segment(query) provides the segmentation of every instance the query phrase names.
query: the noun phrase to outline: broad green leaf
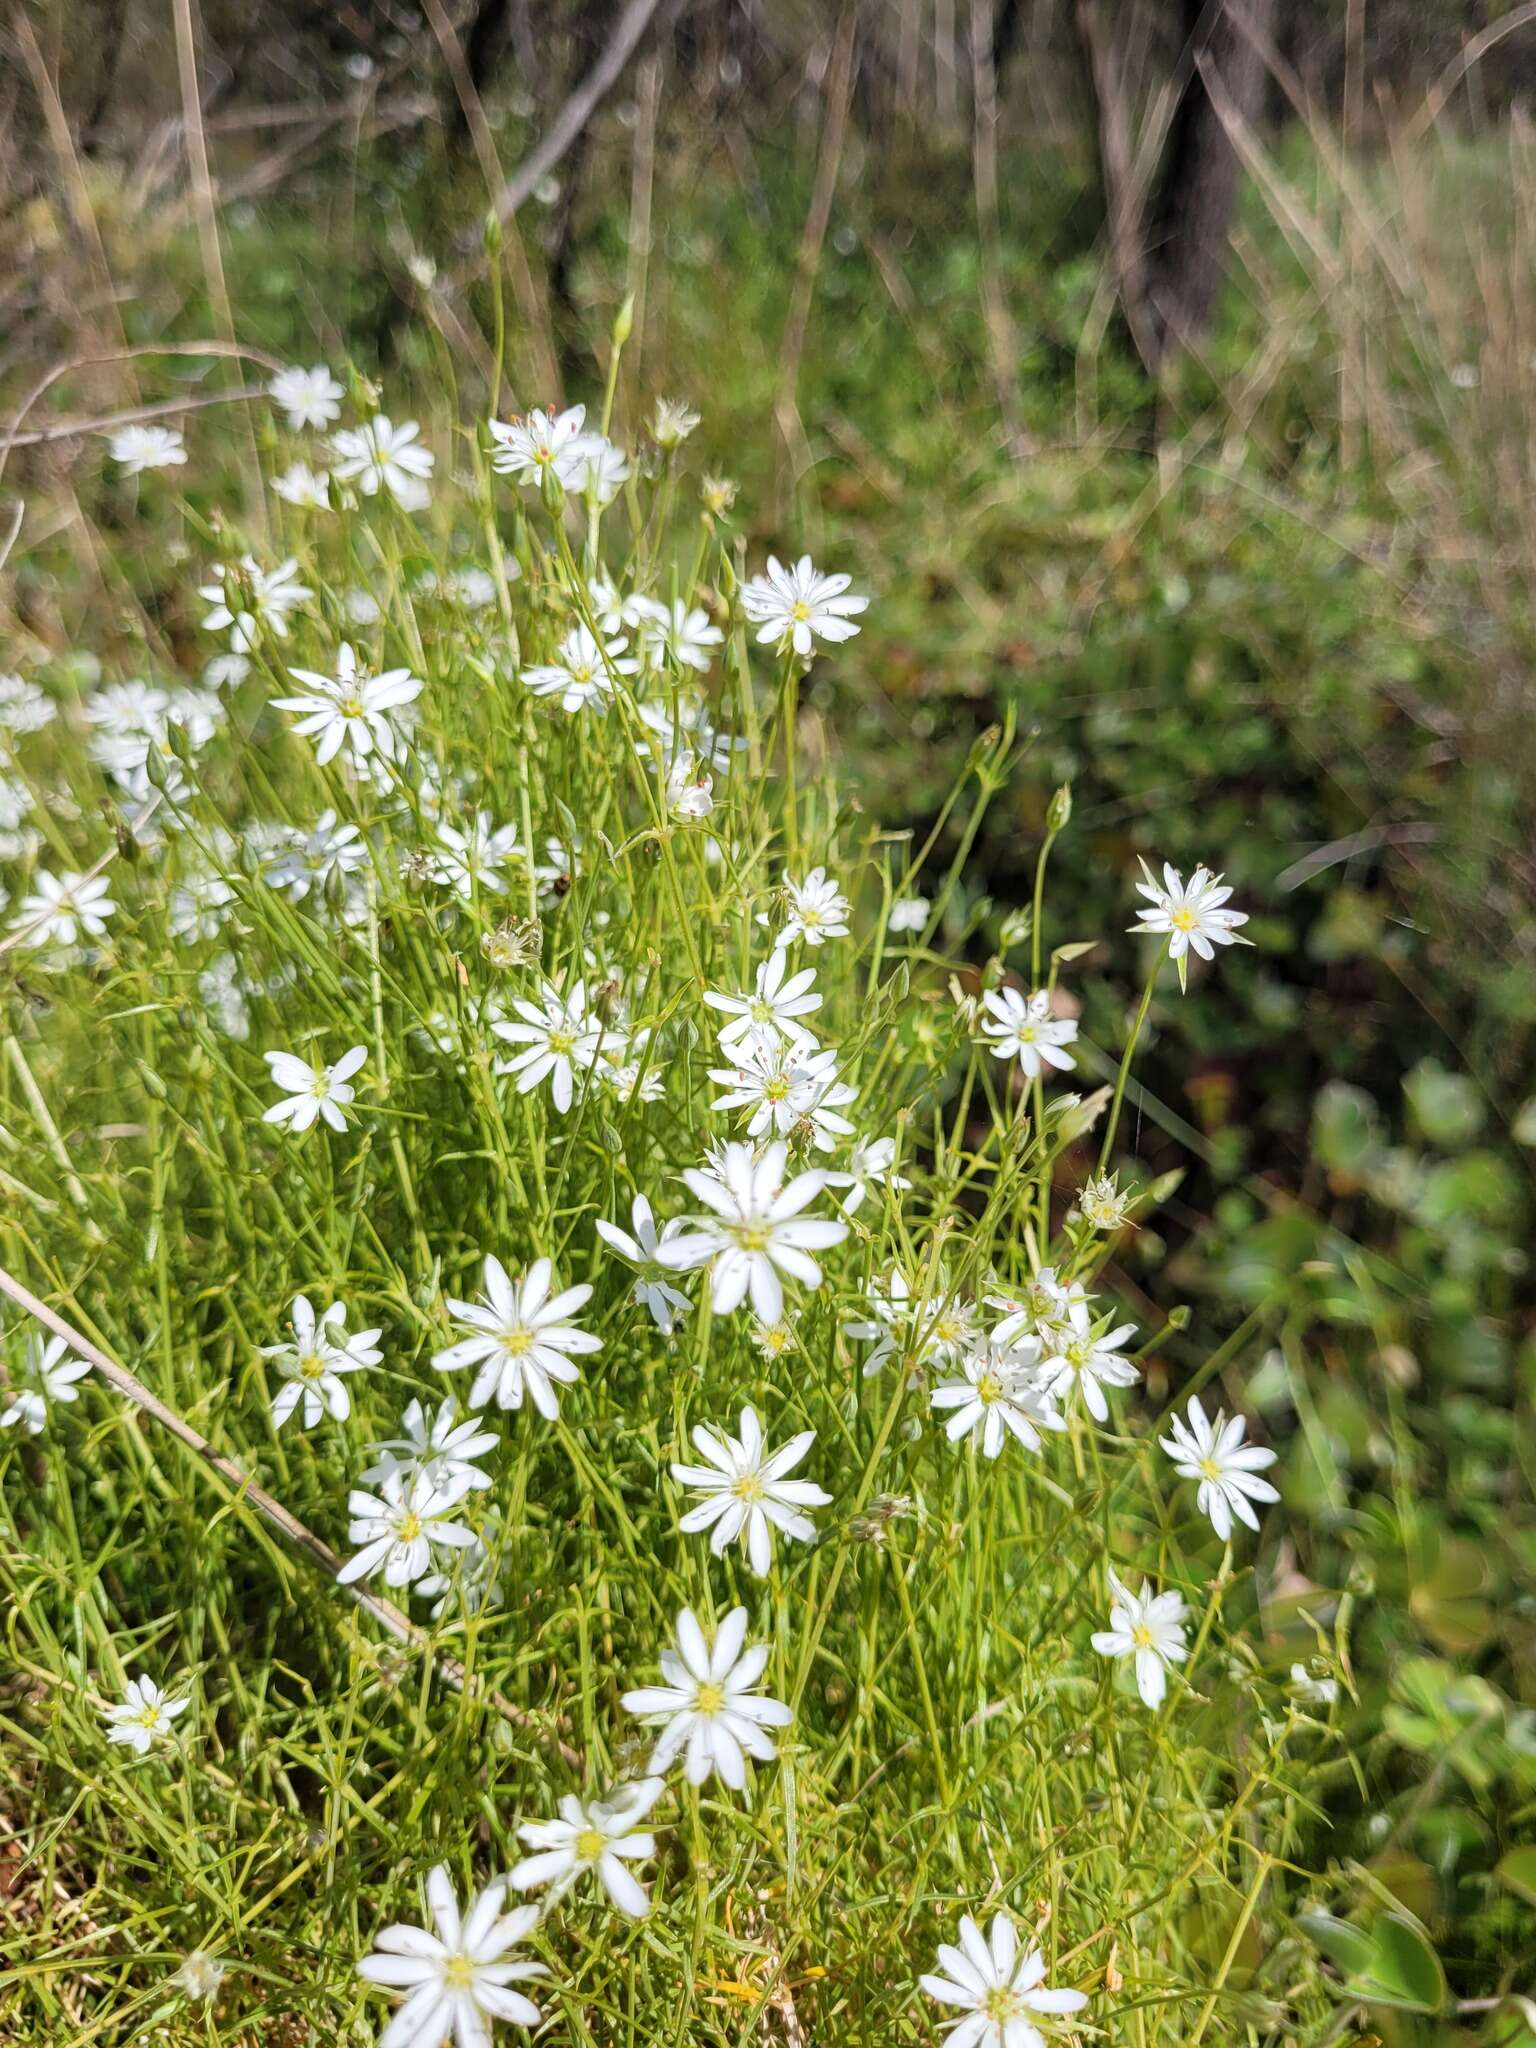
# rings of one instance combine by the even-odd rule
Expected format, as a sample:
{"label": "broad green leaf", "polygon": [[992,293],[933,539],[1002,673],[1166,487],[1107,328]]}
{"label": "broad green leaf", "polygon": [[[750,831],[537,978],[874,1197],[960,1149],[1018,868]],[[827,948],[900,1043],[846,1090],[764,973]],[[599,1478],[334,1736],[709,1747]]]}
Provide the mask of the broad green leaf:
{"label": "broad green leaf", "polygon": [[1297,1923],[1327,1959],[1350,1977],[1361,1976],[1370,1968],[1375,1956],[1374,1943],[1366,1931],[1325,1911],[1318,1910],[1300,1913],[1297,1917]]}
{"label": "broad green leaf", "polygon": [[1378,1917],[1371,1931],[1371,1959],[1366,1971],[1353,1973],[1349,1988],[1368,2001],[1423,2012],[1440,2012],[1447,2002],[1447,1985],[1439,1956],[1420,1926],[1405,1916],[1389,1912]]}

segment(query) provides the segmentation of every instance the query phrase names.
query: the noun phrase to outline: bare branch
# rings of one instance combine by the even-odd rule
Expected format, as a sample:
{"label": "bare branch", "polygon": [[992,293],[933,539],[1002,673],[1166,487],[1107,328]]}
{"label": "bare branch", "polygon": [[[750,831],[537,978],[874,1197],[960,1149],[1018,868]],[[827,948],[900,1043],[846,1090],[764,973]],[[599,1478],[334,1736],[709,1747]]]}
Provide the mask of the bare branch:
{"label": "bare branch", "polygon": [[[338,1581],[343,1560],[316,1534],[133,1375],[0,1267],[0,1291],[90,1363],[106,1383],[178,1438],[209,1471],[216,1473],[233,1489],[237,1499],[253,1508],[288,1544],[334,1582]],[[451,1687],[484,1698],[512,1723],[541,1734],[545,1732],[536,1718],[494,1692],[482,1692],[461,1664],[438,1654],[430,1636],[389,1601],[356,1583],[344,1591],[396,1640],[433,1658],[438,1672]],[[556,1737],[561,1756],[574,1768],[581,1767],[581,1754]]]}
{"label": "bare branch", "polygon": [[[660,0],[629,0],[601,57],[567,100],[545,135],[505,182],[493,205],[495,218],[504,223],[524,206],[538,185],[569,151],[598,105],[620,77],[655,12]],[[486,257],[477,235],[476,245],[452,280],[460,287],[477,273]]]}

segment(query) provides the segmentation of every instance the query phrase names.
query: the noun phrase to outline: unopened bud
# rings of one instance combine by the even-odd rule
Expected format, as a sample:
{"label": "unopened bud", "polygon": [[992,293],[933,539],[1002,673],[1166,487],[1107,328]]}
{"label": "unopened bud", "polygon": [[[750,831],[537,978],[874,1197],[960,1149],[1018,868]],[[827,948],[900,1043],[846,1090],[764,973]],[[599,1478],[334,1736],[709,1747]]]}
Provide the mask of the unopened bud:
{"label": "unopened bud", "polygon": [[633,325],[634,293],[628,293],[622,303],[614,320],[612,338],[615,347],[622,348],[631,335]]}
{"label": "unopened bud", "polygon": [[1061,785],[1052,797],[1047,816],[1047,828],[1053,835],[1062,831],[1070,820],[1072,806],[1071,785]]}

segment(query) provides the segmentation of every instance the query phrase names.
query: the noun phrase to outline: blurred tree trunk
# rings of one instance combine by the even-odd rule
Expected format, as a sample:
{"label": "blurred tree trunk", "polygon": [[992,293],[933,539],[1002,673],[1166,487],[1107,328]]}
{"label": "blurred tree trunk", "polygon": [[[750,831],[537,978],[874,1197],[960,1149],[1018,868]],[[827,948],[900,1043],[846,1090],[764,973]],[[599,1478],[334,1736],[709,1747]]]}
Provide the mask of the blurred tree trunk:
{"label": "blurred tree trunk", "polygon": [[[1204,334],[1225,275],[1228,238],[1241,178],[1241,164],[1222,115],[1251,127],[1261,119],[1267,88],[1267,67],[1262,53],[1274,33],[1276,0],[1181,0],[1187,74],[1172,120],[1152,226],[1146,287],[1149,317],[1160,361],[1197,341]],[[1219,110],[1206,81],[1213,72],[1224,94]]]}
{"label": "blurred tree trunk", "polygon": [[1227,129],[1255,125],[1262,115],[1267,87],[1265,52],[1273,36],[1280,0],[1168,0],[1177,16],[1178,57],[1174,83],[1177,92],[1151,203],[1133,168],[1135,110],[1119,58],[1125,43],[1123,6],[1116,28],[1106,22],[1099,0],[1076,0],[1076,19],[1092,85],[1112,259],[1127,327],[1149,373],[1156,376],[1173,357],[1197,343],[1206,330],[1225,274],[1228,237],[1241,177],[1241,163]]}

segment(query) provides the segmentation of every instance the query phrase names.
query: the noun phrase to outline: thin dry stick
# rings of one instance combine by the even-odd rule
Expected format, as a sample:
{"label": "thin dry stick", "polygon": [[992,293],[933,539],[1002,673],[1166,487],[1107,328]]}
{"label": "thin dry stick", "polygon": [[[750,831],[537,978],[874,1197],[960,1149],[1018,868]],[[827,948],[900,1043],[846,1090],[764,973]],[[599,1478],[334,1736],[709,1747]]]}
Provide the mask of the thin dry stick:
{"label": "thin dry stick", "polygon": [[3,569],[22,527],[25,516],[25,503],[18,499],[7,518],[7,530],[0,544],[0,571]]}
{"label": "thin dry stick", "polygon": [[76,354],[52,366],[29,391],[14,419],[0,431],[0,477],[13,447],[22,444],[21,430],[28,416],[55,383],[79,369],[121,360],[136,360],[148,356],[226,356],[254,362],[275,373],[283,366],[277,359],[258,349],[215,341],[192,343],[154,343],[97,353]]}
{"label": "thin dry stick", "polygon": [[8,433],[5,442],[7,448],[43,445],[90,434],[109,432],[126,425],[176,416],[234,401],[253,401],[266,396],[266,386],[257,385],[147,404],[85,419],[68,420],[25,433]]}
{"label": "thin dry stick", "polygon": [[[495,217],[505,223],[521,209],[541,181],[564,156],[581,133],[599,103],[617,81],[657,8],[658,0],[629,0],[603,53],[566,102],[544,136],[505,183],[495,201]],[[478,273],[486,257],[483,245],[467,252],[466,259],[451,281],[460,288]]]}
{"label": "thin dry stick", "polygon": [[[192,0],[175,0],[174,15],[176,52],[188,162],[195,204],[200,252],[210,303],[222,339],[231,350],[236,344],[234,320],[223,267],[217,208],[203,123]],[[268,526],[254,431],[247,415],[247,445],[243,452],[248,511],[265,534]]]}
{"label": "thin dry stick", "polygon": [[1002,274],[997,145],[998,118],[994,48],[995,26],[993,0],[972,0],[971,45],[973,80],[973,170],[981,262],[980,289],[998,402],[1010,453],[1017,458],[1031,451],[1032,442],[1025,427],[1017,369],[1019,348]]}
{"label": "thin dry stick", "polygon": [[852,5],[844,7],[829,71],[822,141],[813,190],[796,257],[794,287],[780,351],[774,415],[787,448],[809,461],[797,400],[799,374],[813,296],[842,160],[852,91],[857,14]]}
{"label": "thin dry stick", "polygon": [[[104,317],[120,346],[119,354],[92,359],[101,362],[126,360],[126,337],[117,310],[117,299],[101,233],[63,104],[25,10],[15,10],[14,34],[40,107],[52,149],[60,165],[68,210],[85,250],[105,310]],[[125,379],[130,395],[138,395],[131,370]]]}
{"label": "thin dry stick", "polygon": [[[492,206],[505,188],[505,179],[490,124],[466,63],[456,33],[441,0],[423,0],[428,20],[446,65],[469,131]],[[563,386],[546,306],[535,288],[522,235],[513,216],[503,216],[505,254],[520,315],[534,352],[533,370],[547,402],[558,401]],[[505,373],[505,364],[497,366],[498,373]]]}
{"label": "thin dry stick", "polygon": [[[217,1473],[293,1547],[334,1582],[338,1582],[343,1560],[318,1536],[135,1377],[0,1266],[0,1291],[89,1362],[109,1385],[176,1436],[205,1466]],[[359,1584],[349,1584],[344,1591],[399,1642],[434,1657],[438,1673],[457,1691],[474,1691],[463,1665],[436,1652],[430,1636],[392,1603]],[[480,1694],[513,1724],[545,1734],[537,1719],[493,1691]],[[580,1769],[581,1754],[556,1736],[555,1743],[567,1764]]]}
{"label": "thin dry stick", "polygon": [[1512,10],[1468,40],[1459,54],[1446,68],[1427,93],[1424,104],[1408,126],[1407,139],[1410,143],[1418,140],[1436,122],[1453,92],[1470,71],[1494,45],[1513,32],[1536,22],[1536,0],[1526,0],[1526,4]]}
{"label": "thin dry stick", "polygon": [[643,390],[647,362],[646,291],[649,263],[656,137],[664,66],[659,56],[652,56],[641,65],[639,75],[639,118],[636,124],[631,183],[626,289],[632,303],[633,331],[637,342],[633,353],[635,388]]}

